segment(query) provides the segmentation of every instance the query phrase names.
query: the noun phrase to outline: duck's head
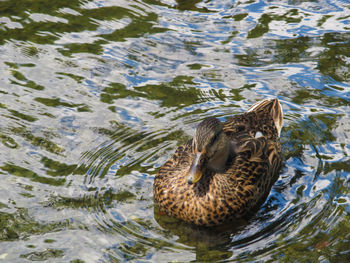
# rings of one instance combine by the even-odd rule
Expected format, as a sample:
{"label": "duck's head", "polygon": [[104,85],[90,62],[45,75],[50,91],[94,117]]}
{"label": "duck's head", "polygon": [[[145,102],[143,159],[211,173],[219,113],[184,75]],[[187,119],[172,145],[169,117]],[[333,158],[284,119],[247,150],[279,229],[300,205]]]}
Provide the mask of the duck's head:
{"label": "duck's head", "polygon": [[201,122],[198,126],[196,130],[195,135],[193,139],[193,151],[194,157],[191,165],[189,170],[188,181],[189,184],[194,184],[200,180],[206,168],[215,172],[221,172],[225,170],[225,166],[231,150],[230,143],[226,135],[223,130],[223,125],[217,118],[213,117],[209,117]]}

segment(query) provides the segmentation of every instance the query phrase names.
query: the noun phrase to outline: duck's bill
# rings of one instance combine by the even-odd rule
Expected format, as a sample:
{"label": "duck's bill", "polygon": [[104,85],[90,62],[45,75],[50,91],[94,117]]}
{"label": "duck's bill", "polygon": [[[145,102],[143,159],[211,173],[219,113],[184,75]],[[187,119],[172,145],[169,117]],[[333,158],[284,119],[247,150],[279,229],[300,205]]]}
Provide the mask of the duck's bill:
{"label": "duck's bill", "polygon": [[203,153],[197,152],[194,159],[192,163],[189,171],[188,182],[189,184],[193,184],[197,182],[201,179],[202,175],[201,168],[200,170],[200,166],[202,154]]}

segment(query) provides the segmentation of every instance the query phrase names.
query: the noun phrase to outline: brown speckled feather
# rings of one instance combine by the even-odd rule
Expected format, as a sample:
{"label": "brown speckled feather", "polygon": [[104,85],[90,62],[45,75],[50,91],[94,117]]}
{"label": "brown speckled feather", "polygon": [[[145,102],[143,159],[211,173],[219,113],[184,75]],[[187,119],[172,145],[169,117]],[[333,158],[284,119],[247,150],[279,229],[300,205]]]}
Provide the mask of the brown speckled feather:
{"label": "brown speckled feather", "polygon": [[[165,163],[159,170],[154,181],[154,198],[160,210],[168,215],[199,225],[204,225],[208,226],[221,224],[228,221],[240,218],[245,215],[264,202],[274,182],[277,178],[282,161],[279,135],[282,123],[282,110],[277,100],[265,100],[256,106],[252,106],[248,111],[241,115],[234,116],[223,124],[223,130],[232,142],[235,149],[234,153],[227,162],[225,171],[221,173],[206,170],[200,181],[194,184],[188,184],[187,177],[189,168],[193,159],[193,146],[192,139],[178,148],[172,158]],[[260,132],[264,135],[255,139],[256,132]]]}

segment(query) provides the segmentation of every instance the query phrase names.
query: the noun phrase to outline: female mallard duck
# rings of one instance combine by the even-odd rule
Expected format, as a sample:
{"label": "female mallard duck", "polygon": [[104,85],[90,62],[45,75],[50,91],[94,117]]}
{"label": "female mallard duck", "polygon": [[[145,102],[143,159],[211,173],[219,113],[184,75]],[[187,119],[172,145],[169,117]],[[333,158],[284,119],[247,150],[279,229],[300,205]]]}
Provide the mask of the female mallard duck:
{"label": "female mallard duck", "polygon": [[277,178],[282,163],[281,148],[279,140],[283,119],[282,107],[277,99],[270,100],[266,99],[255,104],[243,114],[235,116],[223,123],[214,117],[210,117],[202,121],[197,127],[194,138],[178,148],[173,157],[160,168],[154,180],[154,198],[159,207],[160,211],[168,215],[199,225],[211,226],[220,224],[243,217],[263,203],[267,197],[273,184]]}

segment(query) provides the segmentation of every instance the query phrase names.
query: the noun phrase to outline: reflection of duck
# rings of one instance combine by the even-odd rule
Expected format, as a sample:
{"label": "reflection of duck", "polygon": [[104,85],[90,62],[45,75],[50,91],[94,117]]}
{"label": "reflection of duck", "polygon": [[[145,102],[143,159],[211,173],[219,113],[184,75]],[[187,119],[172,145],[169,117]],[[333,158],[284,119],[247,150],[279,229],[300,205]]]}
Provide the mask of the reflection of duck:
{"label": "reflection of duck", "polygon": [[[168,236],[168,239],[173,239],[176,243],[172,245],[180,246],[185,244],[186,248],[191,247],[191,257],[195,252],[195,262],[212,262],[223,261],[232,257],[233,253],[232,248],[238,242],[233,241],[232,235],[239,235],[247,225],[247,221],[243,220],[237,220],[234,225],[225,224],[211,227],[204,227],[186,223],[175,218],[166,216],[163,213],[159,212],[159,207],[155,206],[154,209],[154,218],[162,229],[162,235]],[[189,259],[181,258],[180,256],[179,261],[189,261]],[[239,243],[241,240],[238,237]]]}
{"label": "reflection of duck", "polygon": [[265,99],[255,104],[244,114],[235,116],[223,123],[214,117],[207,118],[198,125],[194,138],[178,148],[173,157],[160,168],[154,180],[154,198],[161,212],[198,225],[218,225],[231,220],[238,219],[249,213],[264,202],[278,174],[277,174],[282,162],[281,149],[279,137],[281,131],[283,114],[281,106],[277,99],[269,100]]}

